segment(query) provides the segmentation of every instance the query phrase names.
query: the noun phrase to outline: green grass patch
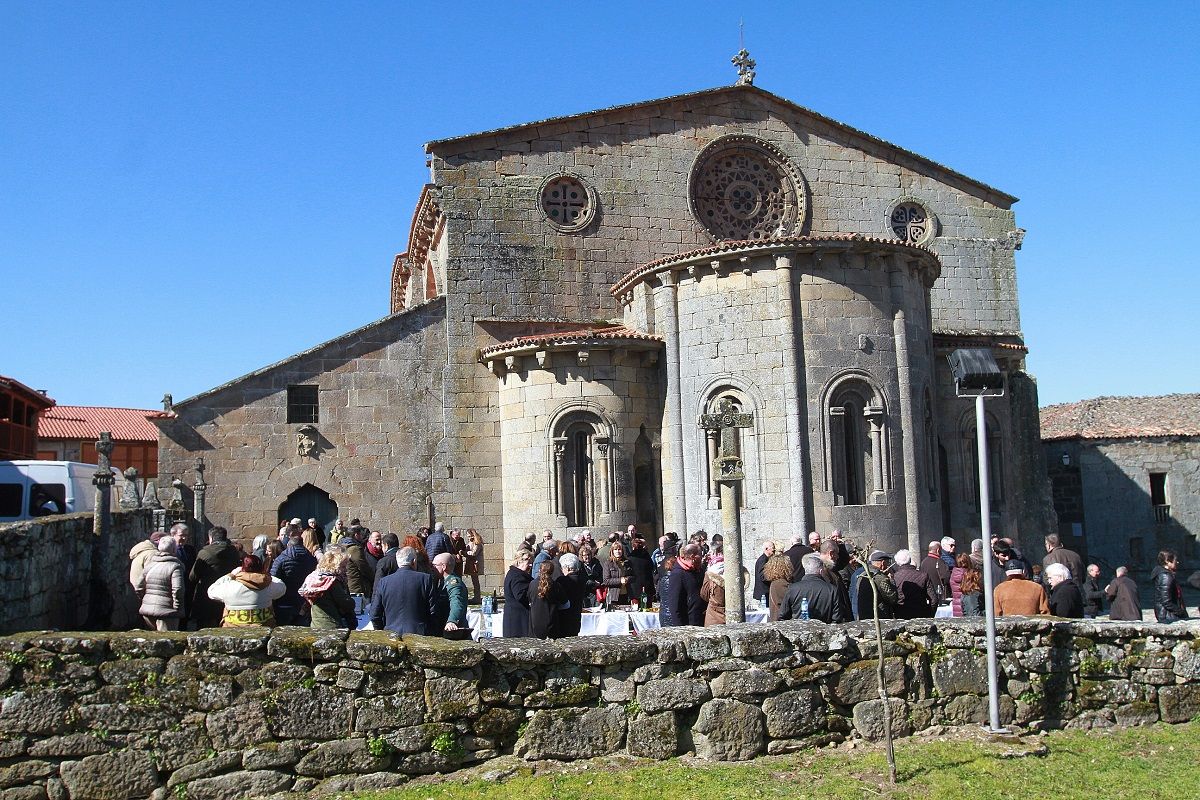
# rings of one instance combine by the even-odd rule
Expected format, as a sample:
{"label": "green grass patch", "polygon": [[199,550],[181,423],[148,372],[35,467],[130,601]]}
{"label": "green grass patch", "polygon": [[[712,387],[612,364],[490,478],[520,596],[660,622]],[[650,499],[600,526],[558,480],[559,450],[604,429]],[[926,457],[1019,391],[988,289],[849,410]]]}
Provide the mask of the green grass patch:
{"label": "green grass patch", "polygon": [[738,764],[708,764],[692,759],[609,767],[599,758],[585,769],[579,764],[567,764],[535,775],[526,767],[503,781],[448,779],[437,781],[422,780],[396,790],[348,795],[357,800],[549,800],[589,799],[622,800],[668,797],[674,800],[764,800],[772,798],[833,798],[849,800],[883,797],[904,800],[1001,800],[1036,797],[1095,800],[1120,786],[1121,793],[1149,800],[1173,800],[1194,796],[1200,781],[1200,721],[1182,725],[1164,725],[1117,731],[1063,731],[1042,738],[1028,737],[1017,745],[982,740],[970,731],[929,740],[904,739],[897,742],[898,785],[886,786],[886,763],[881,748],[871,747],[851,752],[828,750],[765,758]]}

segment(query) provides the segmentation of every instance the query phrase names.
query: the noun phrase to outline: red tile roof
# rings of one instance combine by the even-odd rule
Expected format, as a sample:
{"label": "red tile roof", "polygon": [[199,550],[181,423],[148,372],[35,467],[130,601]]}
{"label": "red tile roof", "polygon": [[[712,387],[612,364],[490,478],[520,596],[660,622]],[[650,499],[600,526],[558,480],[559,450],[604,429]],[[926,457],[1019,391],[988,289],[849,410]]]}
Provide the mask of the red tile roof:
{"label": "red tile roof", "polygon": [[1047,406],[1040,411],[1042,440],[1081,439],[1111,439],[1180,436],[1200,436],[1200,394],[1174,394],[1154,397],[1103,397],[1072,403]]}
{"label": "red tile roof", "polygon": [[823,246],[854,245],[880,245],[890,249],[910,251],[915,254],[936,260],[934,253],[926,246],[905,242],[898,239],[855,233],[836,233],[811,236],[786,236],[757,240],[726,240],[679,254],[664,257],[637,267],[622,276],[610,289],[610,294],[617,299],[640,280],[667,267],[697,259],[729,253],[740,253],[744,255],[753,255],[791,249],[820,250]]}
{"label": "red tile roof", "polygon": [[481,350],[480,357],[485,358],[510,350],[537,345],[562,345],[606,340],[663,342],[661,337],[641,332],[622,326],[593,327],[572,331],[560,331],[516,337]]}
{"label": "red tile roof", "polygon": [[109,431],[115,441],[135,441],[158,442],[158,432],[155,426],[149,422],[148,416],[162,413],[149,410],[122,408],[74,406],[61,405],[43,412],[38,425],[38,437],[44,439],[96,440],[101,432]]}

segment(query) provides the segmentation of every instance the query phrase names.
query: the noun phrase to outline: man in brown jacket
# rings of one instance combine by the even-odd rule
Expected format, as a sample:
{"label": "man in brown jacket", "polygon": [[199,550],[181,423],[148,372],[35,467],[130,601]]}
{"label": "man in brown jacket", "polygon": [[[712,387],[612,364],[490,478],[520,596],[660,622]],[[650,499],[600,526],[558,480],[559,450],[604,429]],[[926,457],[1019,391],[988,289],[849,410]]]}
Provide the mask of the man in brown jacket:
{"label": "man in brown jacket", "polygon": [[1006,581],[994,588],[995,612],[996,616],[1033,615],[1049,615],[1050,611],[1045,590],[1041,585],[1025,578],[1025,564],[1016,558],[1009,560],[1006,566]]}
{"label": "man in brown jacket", "polygon": [[1061,545],[1061,540],[1058,534],[1051,534],[1045,537],[1045,543],[1046,555],[1043,559],[1043,569],[1055,563],[1061,564],[1069,570],[1075,583],[1082,587],[1085,574],[1085,565],[1079,554]]}

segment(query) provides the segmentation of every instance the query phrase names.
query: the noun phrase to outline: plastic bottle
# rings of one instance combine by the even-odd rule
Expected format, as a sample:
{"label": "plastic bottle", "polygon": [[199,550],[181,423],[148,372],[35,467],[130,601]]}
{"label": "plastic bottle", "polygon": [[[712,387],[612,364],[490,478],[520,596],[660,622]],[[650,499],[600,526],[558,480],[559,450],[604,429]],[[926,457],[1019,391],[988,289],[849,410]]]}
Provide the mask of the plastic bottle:
{"label": "plastic bottle", "polygon": [[764,593],[759,600],[759,610],[768,610],[768,597]]}
{"label": "plastic bottle", "polygon": [[809,608],[809,599],[805,597],[801,599],[800,614],[800,619],[806,620],[810,619]]}

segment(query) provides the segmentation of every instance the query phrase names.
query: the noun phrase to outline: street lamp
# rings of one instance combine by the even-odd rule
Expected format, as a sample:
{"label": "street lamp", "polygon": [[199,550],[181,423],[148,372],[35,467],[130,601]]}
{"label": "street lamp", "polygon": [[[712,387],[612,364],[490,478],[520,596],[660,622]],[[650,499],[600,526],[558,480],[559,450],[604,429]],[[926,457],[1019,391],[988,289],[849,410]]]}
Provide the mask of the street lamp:
{"label": "street lamp", "polygon": [[996,645],[994,597],[994,583],[992,571],[990,506],[986,422],[984,407],[984,397],[1002,397],[1004,392],[1003,375],[993,355],[986,349],[959,349],[952,352],[948,357],[958,397],[975,397],[980,509],[981,535],[985,548],[983,566],[990,722],[988,730],[992,733],[1006,733],[999,720],[999,696]]}

